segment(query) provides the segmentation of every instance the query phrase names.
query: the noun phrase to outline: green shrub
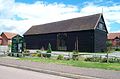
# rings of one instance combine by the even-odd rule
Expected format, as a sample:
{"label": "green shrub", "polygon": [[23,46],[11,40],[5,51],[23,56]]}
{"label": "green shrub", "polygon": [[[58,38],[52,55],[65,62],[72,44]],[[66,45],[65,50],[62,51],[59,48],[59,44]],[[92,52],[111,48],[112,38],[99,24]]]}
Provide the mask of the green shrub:
{"label": "green shrub", "polygon": [[64,56],[62,55],[58,55],[57,60],[63,60],[64,58]]}
{"label": "green shrub", "polygon": [[78,55],[73,55],[72,59],[75,60],[79,60],[79,59]]}
{"label": "green shrub", "polygon": [[37,53],[36,55],[37,57],[41,57],[41,53]]}
{"label": "green shrub", "polygon": [[92,61],[97,62],[101,61],[101,58],[99,57],[94,57],[94,60]]}
{"label": "green shrub", "polygon": [[23,53],[23,56],[30,56],[30,51],[26,49],[25,49]]}
{"label": "green shrub", "polygon": [[75,50],[73,50],[73,54],[79,54],[79,51]]}
{"label": "green shrub", "polygon": [[11,56],[11,53],[6,54],[9,56]]}
{"label": "green shrub", "polygon": [[120,63],[120,58],[119,59],[118,57],[117,62]]}
{"label": "green shrub", "polygon": [[30,53],[30,51],[26,49],[25,51],[24,49],[24,53]]}
{"label": "green shrub", "polygon": [[12,56],[14,56],[13,52],[11,55]]}
{"label": "green shrub", "polygon": [[41,53],[41,51],[39,50],[37,50],[36,53]]}
{"label": "green shrub", "polygon": [[47,53],[44,55],[48,58],[50,58],[51,57],[51,53]]}
{"label": "green shrub", "polygon": [[101,58],[99,57],[87,57],[89,58],[85,58],[84,61],[98,62],[101,61]]}
{"label": "green shrub", "polygon": [[91,61],[92,59],[92,57],[88,57],[83,60],[85,61]]}
{"label": "green shrub", "polygon": [[43,58],[44,57],[47,57],[47,54],[46,53],[42,53]]}
{"label": "green shrub", "polygon": [[109,62],[112,63],[116,62],[115,61],[115,59],[113,58],[109,58]]}
{"label": "green shrub", "polygon": [[102,58],[101,61],[102,63],[106,63],[107,62],[107,58]]}
{"label": "green shrub", "polygon": [[30,55],[33,57],[36,57],[36,53],[34,53]]}
{"label": "green shrub", "polygon": [[41,57],[41,53],[34,53],[30,55],[33,57]]}
{"label": "green shrub", "polygon": [[23,56],[30,56],[30,53],[23,53]]}
{"label": "green shrub", "polygon": [[77,51],[73,51],[72,59],[75,60],[79,60],[79,52]]}
{"label": "green shrub", "polygon": [[17,57],[22,57],[22,54],[17,54]]}
{"label": "green shrub", "polygon": [[120,63],[120,58],[109,58],[109,63]]}
{"label": "green shrub", "polygon": [[50,58],[51,56],[52,49],[51,48],[51,44],[49,43],[47,51],[46,57]]}
{"label": "green shrub", "polygon": [[115,51],[120,51],[120,48],[116,48]]}
{"label": "green shrub", "polygon": [[18,55],[17,53],[17,57],[20,57],[19,53]]}
{"label": "green shrub", "polygon": [[[84,61],[96,62],[107,63],[107,58],[94,57],[87,57],[89,58],[85,58]],[[120,63],[120,58],[115,58],[117,57],[113,58],[109,58],[108,61],[110,63]]]}

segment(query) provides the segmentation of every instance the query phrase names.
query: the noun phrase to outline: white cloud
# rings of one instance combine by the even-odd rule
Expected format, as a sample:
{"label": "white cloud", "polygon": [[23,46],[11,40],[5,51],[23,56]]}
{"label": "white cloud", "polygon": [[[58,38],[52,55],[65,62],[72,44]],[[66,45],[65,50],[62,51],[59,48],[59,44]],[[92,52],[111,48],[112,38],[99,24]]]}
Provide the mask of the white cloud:
{"label": "white cloud", "polygon": [[[120,10],[120,5],[113,4],[112,6],[100,6],[96,5],[93,3],[87,3],[89,4],[85,4],[87,5],[81,9],[81,13],[84,15],[86,15],[98,13],[102,13],[103,11],[103,15],[107,26],[109,33],[111,28],[112,30],[111,25],[114,21],[115,24],[115,22],[120,24],[120,16],[119,18]],[[119,31],[119,28],[118,29]],[[117,31],[116,30],[116,32],[117,32]]]}
{"label": "white cloud", "polygon": [[14,5],[14,0],[0,0],[0,19],[8,19],[12,17],[14,12],[13,13]]}
{"label": "white cloud", "polygon": [[67,6],[63,4],[53,4],[55,3],[51,4],[45,4],[38,2],[37,2],[33,4],[18,3],[16,6],[16,10],[15,8],[16,15],[17,14],[21,17],[31,19],[35,19],[50,18],[59,17],[60,15],[70,13],[77,11],[77,7],[73,6]]}
{"label": "white cloud", "polygon": [[[19,3],[15,3],[14,0],[10,1],[10,0],[5,1],[3,0],[0,4],[2,4],[1,10],[0,10],[2,13],[0,20],[1,24],[0,23],[0,28],[4,28],[2,27],[5,26],[5,28],[1,30],[0,31],[6,31],[8,30],[6,29],[12,27],[13,29],[7,31],[9,31],[20,33],[22,33],[22,34],[27,30],[33,25],[45,23],[50,22],[56,21],[64,19],[71,18],[71,16],[65,16],[68,15],[72,14],[78,10],[78,8],[76,6],[68,5],[54,3],[52,4],[48,4],[40,2],[37,2],[33,4]],[[8,5],[10,6],[5,6]],[[7,8],[4,8],[5,7]],[[18,17],[15,17],[16,16]]]}
{"label": "white cloud", "polygon": [[117,5],[113,4],[113,6],[108,6],[110,7],[104,6],[99,6],[93,3],[87,3],[81,8],[77,7],[77,6],[61,4],[54,3],[50,4],[47,4],[43,2],[37,1],[37,2],[33,4],[19,3],[15,3],[15,1],[13,0],[0,0],[0,27],[0,32],[7,31],[15,32],[21,34],[23,34],[27,30],[33,25],[41,24],[56,21],[77,17],[84,16],[97,13],[101,13],[103,7],[105,20],[109,31],[111,28],[111,23],[114,22],[120,23],[120,17],[119,19],[120,9],[120,5]]}

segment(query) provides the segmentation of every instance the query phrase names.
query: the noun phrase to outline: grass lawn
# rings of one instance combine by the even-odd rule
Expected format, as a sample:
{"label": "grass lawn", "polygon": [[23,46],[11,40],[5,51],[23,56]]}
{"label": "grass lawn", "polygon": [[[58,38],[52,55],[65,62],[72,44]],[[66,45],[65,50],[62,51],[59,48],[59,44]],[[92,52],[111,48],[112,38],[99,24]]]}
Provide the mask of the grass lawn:
{"label": "grass lawn", "polygon": [[45,58],[21,58],[18,60],[23,60],[37,62],[51,63],[59,64],[68,65],[78,67],[92,68],[106,69],[111,70],[120,70],[120,63],[105,63],[93,62],[89,62],[78,60],[80,61],[68,60],[60,60]]}

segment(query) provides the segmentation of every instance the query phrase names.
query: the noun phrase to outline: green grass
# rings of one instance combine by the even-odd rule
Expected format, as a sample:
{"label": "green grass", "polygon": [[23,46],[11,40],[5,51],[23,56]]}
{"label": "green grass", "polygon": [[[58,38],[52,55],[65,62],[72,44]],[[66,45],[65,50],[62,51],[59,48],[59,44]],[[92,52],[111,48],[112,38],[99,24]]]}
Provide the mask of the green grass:
{"label": "green grass", "polygon": [[45,58],[21,58],[18,60],[23,60],[37,62],[51,63],[60,64],[72,66],[79,67],[92,68],[106,69],[111,70],[120,70],[120,63],[106,63],[92,62],[81,61],[67,60],[60,60]]}

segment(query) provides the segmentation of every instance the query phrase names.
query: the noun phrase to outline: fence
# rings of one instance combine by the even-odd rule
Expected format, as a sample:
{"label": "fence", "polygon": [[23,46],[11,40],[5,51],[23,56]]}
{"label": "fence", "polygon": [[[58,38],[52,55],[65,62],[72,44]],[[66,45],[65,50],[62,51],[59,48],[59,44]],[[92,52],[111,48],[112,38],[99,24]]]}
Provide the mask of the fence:
{"label": "fence", "polygon": [[0,46],[0,53],[8,52],[9,51],[9,47],[7,46]]}

